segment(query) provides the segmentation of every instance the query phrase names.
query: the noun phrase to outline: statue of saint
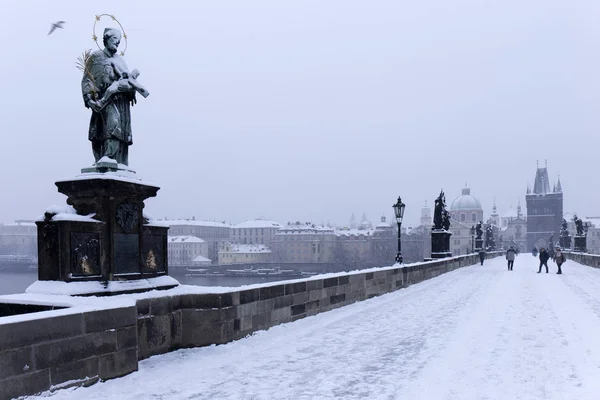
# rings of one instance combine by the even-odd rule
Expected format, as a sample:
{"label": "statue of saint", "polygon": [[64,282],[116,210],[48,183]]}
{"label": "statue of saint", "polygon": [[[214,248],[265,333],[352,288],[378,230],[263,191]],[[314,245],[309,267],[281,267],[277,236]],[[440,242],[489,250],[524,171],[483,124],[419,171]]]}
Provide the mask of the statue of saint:
{"label": "statue of saint", "polygon": [[569,234],[567,222],[564,218],[562,221],[561,227],[560,234],[561,237],[565,237],[569,236]]}
{"label": "statue of saint", "polygon": [[85,66],[81,84],[84,103],[86,107],[93,109],[89,129],[89,139],[92,143],[92,148],[96,163],[105,156],[121,164],[128,165],[128,148],[132,143],[131,118],[130,107],[136,103],[136,91],[146,97],[150,94],[136,81],[139,71],[134,70],[130,73],[123,58],[116,53],[121,39],[121,31],[111,28],[105,28],[103,35],[104,49],[93,52],[86,57],[84,61]]}
{"label": "statue of saint", "polygon": [[577,235],[583,235],[584,233],[584,229],[582,220],[575,215],[573,218],[574,223],[575,222],[577,233]]}
{"label": "statue of saint", "polygon": [[439,195],[435,202],[434,212],[433,225],[432,230],[440,230],[444,229],[445,223],[445,212],[446,214],[445,205],[445,196],[442,190]]}
{"label": "statue of saint", "polygon": [[446,210],[444,208],[443,213],[443,227],[445,230],[449,230],[451,223],[450,219],[451,217],[450,213]]}
{"label": "statue of saint", "polygon": [[482,221],[480,221],[476,226],[476,239],[482,239],[483,232],[482,225]]}

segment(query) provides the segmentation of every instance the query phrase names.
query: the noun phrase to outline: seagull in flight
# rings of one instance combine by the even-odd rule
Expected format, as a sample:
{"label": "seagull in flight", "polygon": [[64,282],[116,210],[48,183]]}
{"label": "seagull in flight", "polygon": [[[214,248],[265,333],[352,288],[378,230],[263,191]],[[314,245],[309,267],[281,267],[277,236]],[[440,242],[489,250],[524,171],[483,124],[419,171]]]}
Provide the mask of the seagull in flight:
{"label": "seagull in flight", "polygon": [[65,21],[59,21],[54,23],[53,23],[50,30],[48,34],[49,36],[55,29],[59,28],[63,29],[63,23],[64,25]]}

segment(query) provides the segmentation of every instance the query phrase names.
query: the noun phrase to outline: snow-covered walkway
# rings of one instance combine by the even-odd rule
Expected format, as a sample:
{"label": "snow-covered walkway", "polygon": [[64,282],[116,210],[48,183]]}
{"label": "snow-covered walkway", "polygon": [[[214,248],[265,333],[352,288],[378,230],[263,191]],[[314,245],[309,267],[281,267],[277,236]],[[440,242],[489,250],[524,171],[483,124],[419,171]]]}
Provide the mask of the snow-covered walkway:
{"label": "snow-covered walkway", "polygon": [[452,399],[600,399],[600,271],[568,261],[563,267],[563,275],[556,275],[556,266],[550,261],[550,273],[537,274],[537,261],[529,254],[521,254],[516,258],[514,271],[508,271],[503,258],[488,261],[482,266],[467,267],[393,293],[270,329],[242,340],[225,345],[179,351],[141,361],[139,372],[89,387],[55,392],[52,399],[165,399]]}

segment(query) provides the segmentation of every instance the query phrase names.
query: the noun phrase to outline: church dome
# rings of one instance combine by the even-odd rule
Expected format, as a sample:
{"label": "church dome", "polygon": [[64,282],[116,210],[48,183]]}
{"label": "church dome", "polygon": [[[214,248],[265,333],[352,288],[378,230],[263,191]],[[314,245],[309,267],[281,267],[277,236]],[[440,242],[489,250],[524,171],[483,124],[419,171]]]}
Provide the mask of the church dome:
{"label": "church dome", "polygon": [[456,198],[451,204],[450,211],[471,211],[475,210],[479,211],[482,210],[481,204],[478,199],[471,195],[469,188],[465,187],[462,191],[462,195]]}

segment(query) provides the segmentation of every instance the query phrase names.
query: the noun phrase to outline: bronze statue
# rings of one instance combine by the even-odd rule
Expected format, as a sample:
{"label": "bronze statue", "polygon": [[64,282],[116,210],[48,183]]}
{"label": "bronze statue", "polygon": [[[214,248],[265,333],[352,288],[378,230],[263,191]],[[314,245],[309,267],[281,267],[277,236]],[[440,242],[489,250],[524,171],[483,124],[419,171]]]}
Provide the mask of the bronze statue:
{"label": "bronze statue", "polygon": [[476,239],[482,239],[483,232],[482,225],[482,221],[480,221],[476,226]]}
{"label": "bronze statue", "polygon": [[583,223],[581,219],[576,216],[578,215],[574,215],[573,220],[575,222],[577,233],[577,235],[583,235],[584,233]]}
{"label": "bronze statue", "polygon": [[448,215],[447,217],[447,213],[445,209],[445,196],[443,190],[435,201],[433,225],[432,230],[440,230],[445,229],[446,223],[449,227],[449,221],[447,222],[446,219],[450,220]]}
{"label": "bronze statue", "polygon": [[136,91],[146,97],[150,94],[136,80],[139,74],[137,70],[129,71],[123,58],[116,53],[121,39],[121,31],[111,28],[105,28],[103,36],[104,49],[92,53],[86,52],[80,64],[83,64],[82,93],[85,106],[92,109],[92,114],[89,129],[89,139],[92,143],[93,154],[96,162],[106,156],[120,164],[128,165],[128,148],[132,143],[131,118],[130,107],[136,103]]}
{"label": "bronze statue", "polygon": [[562,237],[568,237],[569,235],[568,227],[567,222],[564,218],[562,221],[560,233],[561,238]]}

